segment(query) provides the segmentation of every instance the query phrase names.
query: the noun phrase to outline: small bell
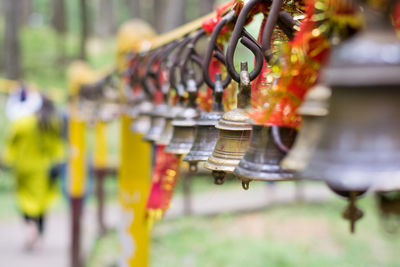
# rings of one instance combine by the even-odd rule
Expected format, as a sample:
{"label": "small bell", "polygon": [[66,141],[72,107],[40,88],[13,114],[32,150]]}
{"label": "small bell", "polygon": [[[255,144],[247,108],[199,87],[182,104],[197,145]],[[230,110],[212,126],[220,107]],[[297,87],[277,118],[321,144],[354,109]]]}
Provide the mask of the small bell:
{"label": "small bell", "polygon": [[352,230],[354,230],[354,222],[362,216],[355,206],[355,200],[359,193],[364,192],[374,185],[386,179],[399,179],[400,167],[400,126],[394,119],[400,117],[400,44],[388,19],[381,14],[366,7],[365,11],[367,22],[366,30],[350,39],[334,49],[330,65],[322,73],[323,81],[332,88],[329,113],[326,117],[325,125],[319,141],[306,169],[300,173],[301,177],[324,181],[336,192],[342,192],[350,201],[348,209],[344,212],[344,217],[350,220]]}
{"label": "small bell", "polygon": [[164,128],[162,132],[160,137],[156,143],[158,145],[168,145],[171,140],[173,133],[173,128],[172,121],[177,117],[179,113],[183,111],[183,108],[180,106],[168,106],[168,110],[169,111],[164,114],[165,121]]}
{"label": "small bell", "polygon": [[151,124],[150,128],[146,134],[143,138],[146,141],[153,142],[157,142],[160,138],[164,129],[165,123],[165,115],[168,111],[168,106],[163,103],[156,106],[153,112],[149,113],[151,114]]}
{"label": "small bell", "polygon": [[212,110],[211,112],[203,112],[200,118],[196,122],[195,137],[193,145],[190,151],[182,160],[189,162],[191,172],[195,172],[197,169],[197,162],[202,161],[206,161],[211,155],[213,151],[218,138],[218,129],[215,128],[215,126],[221,118],[223,113],[223,109],[222,98],[223,90],[221,80],[221,74],[216,74],[215,79],[214,100]]}
{"label": "small bell", "polygon": [[148,101],[144,101],[138,105],[137,110],[136,108],[133,115],[134,117],[134,121],[131,126],[131,131],[137,133],[146,134],[150,128],[151,124],[151,111],[154,107],[152,103]]}
{"label": "small bell", "polygon": [[240,178],[242,181],[243,188],[247,190],[251,180],[276,181],[293,180],[293,173],[285,170],[281,168],[280,163],[283,158],[294,142],[296,135],[296,130],[291,128],[272,126],[253,125],[250,140],[250,144],[244,156],[234,171],[234,175]]}
{"label": "small bell", "polygon": [[211,171],[217,185],[223,183],[226,173],[232,173],[244,155],[248,147],[251,130],[251,125],[249,122],[249,117],[245,109],[250,105],[250,93],[251,85],[248,70],[247,62],[242,62],[241,67],[238,100],[238,107],[230,111],[226,112],[216,126],[219,131],[217,142],[211,156],[208,159],[204,166]]}
{"label": "small bell", "polygon": [[199,119],[200,113],[196,106],[197,90],[196,82],[194,79],[194,73],[189,71],[189,78],[187,82],[187,91],[189,95],[187,107],[182,110],[172,122],[173,128],[173,134],[170,142],[165,149],[166,152],[179,155],[186,154],[190,151],[194,141],[194,135],[196,123],[196,119]]}
{"label": "small bell", "polygon": [[298,172],[304,170],[308,164],[310,158],[317,144],[323,128],[323,121],[328,113],[328,104],[331,93],[330,89],[322,85],[317,85],[308,92],[305,99],[297,112],[303,117],[302,125],[293,147],[281,163],[282,168],[289,170]]}

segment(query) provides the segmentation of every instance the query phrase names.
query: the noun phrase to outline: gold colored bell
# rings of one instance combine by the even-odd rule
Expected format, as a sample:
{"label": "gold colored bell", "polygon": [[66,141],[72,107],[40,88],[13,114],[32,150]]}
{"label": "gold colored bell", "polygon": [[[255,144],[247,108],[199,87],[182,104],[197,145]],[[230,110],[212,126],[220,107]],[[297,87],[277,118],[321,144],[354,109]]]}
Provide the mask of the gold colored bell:
{"label": "gold colored bell", "polygon": [[168,112],[168,106],[163,103],[156,106],[153,112],[151,112],[151,124],[150,128],[146,134],[143,138],[143,140],[151,142],[156,142],[159,140],[164,129],[165,123],[165,119],[164,115]]}
{"label": "gold colored bell", "polygon": [[154,107],[152,103],[148,101],[143,101],[143,102],[139,104],[133,115],[134,120],[131,126],[131,131],[137,133],[146,134],[150,128],[151,124],[151,111]]}
{"label": "gold colored bell", "polygon": [[173,134],[171,140],[165,149],[166,152],[179,155],[186,154],[189,152],[193,144],[195,131],[196,121],[199,117],[200,113],[196,106],[197,90],[196,81],[194,80],[193,75],[191,75],[187,82],[187,91],[189,95],[187,107],[182,110],[172,122],[173,128]]}
{"label": "gold colored bell", "polygon": [[251,125],[249,122],[249,117],[245,109],[249,107],[250,101],[250,92],[251,88],[250,79],[247,66],[247,62],[242,62],[241,67],[238,100],[238,107],[230,111],[226,112],[216,126],[219,131],[218,139],[212,154],[208,159],[204,166],[211,171],[217,185],[223,183],[226,173],[232,173],[244,155],[248,147],[251,130]]}
{"label": "gold colored bell", "polygon": [[298,172],[304,170],[308,164],[311,156],[319,140],[323,126],[323,121],[328,113],[328,104],[331,93],[331,90],[325,86],[321,85],[317,85],[308,92],[305,99],[297,112],[303,117],[302,125],[293,147],[281,163],[282,168],[289,170]]}
{"label": "gold colored bell", "polygon": [[203,112],[200,118],[196,122],[195,137],[193,145],[191,149],[187,155],[182,160],[189,162],[190,170],[194,173],[197,169],[197,163],[201,161],[206,161],[212,153],[216,144],[218,137],[218,130],[215,126],[221,118],[223,113],[223,107],[222,100],[223,90],[221,80],[221,75],[218,73],[215,77],[215,82],[214,97],[213,106],[211,112]]}
{"label": "gold colored bell", "polygon": [[253,125],[250,140],[250,144],[244,156],[234,171],[234,175],[241,179],[243,188],[247,190],[249,186],[249,182],[252,180],[275,181],[293,180],[294,178],[293,173],[285,170],[281,168],[280,163],[283,158],[289,150],[294,142],[296,135],[296,130],[291,128],[274,126]]}

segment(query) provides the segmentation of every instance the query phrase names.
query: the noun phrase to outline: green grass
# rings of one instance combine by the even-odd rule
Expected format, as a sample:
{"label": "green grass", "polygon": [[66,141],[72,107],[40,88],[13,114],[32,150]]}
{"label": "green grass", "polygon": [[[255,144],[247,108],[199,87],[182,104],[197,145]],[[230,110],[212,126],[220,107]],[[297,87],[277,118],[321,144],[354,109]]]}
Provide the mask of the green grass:
{"label": "green grass", "polygon": [[[400,240],[399,235],[388,235],[383,230],[372,197],[367,197],[359,200],[359,205],[365,212],[364,218],[356,224],[356,234],[349,234],[348,229],[348,223],[341,218],[341,213],[345,206],[346,202],[338,198],[328,203],[316,204],[304,204],[280,205],[261,212],[242,214],[224,214],[214,217],[183,217],[171,220],[164,220],[156,224],[153,233],[151,255],[151,266],[158,267],[165,267],[186,266],[201,267],[286,266],[322,266],[326,267],[347,266],[399,266],[398,252],[400,248]],[[101,264],[101,258],[112,259],[112,255],[107,255],[111,248],[115,261],[118,257],[115,247],[119,244],[115,233],[110,233],[104,241],[100,241],[93,253],[89,266],[111,266]]]}

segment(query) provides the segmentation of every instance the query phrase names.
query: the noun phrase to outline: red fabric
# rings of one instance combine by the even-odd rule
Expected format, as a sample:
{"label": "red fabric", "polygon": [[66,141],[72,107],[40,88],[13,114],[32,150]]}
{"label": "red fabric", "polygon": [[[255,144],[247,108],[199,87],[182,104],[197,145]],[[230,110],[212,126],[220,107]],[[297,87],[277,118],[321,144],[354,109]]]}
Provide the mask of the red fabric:
{"label": "red fabric", "polygon": [[301,117],[297,114],[297,110],[303,100],[306,93],[316,82],[319,74],[320,66],[325,62],[330,49],[328,41],[322,34],[315,36],[311,32],[318,27],[312,19],[314,14],[314,0],[307,1],[306,17],[303,21],[299,30],[296,34],[292,42],[291,41],[283,52],[281,60],[281,71],[279,79],[276,80],[274,85],[269,84],[265,81],[265,77],[269,70],[265,65],[259,79],[252,85],[259,90],[263,89],[267,91],[268,99],[267,104],[259,107],[251,112],[250,115],[255,122],[264,125],[276,125],[285,127],[298,128],[301,123]]}
{"label": "red fabric", "polygon": [[165,146],[159,145],[156,150],[156,160],[152,177],[152,183],[147,203],[147,210],[148,214],[151,210],[161,210],[163,213],[169,208],[175,186],[178,179],[179,165],[179,156],[164,151]]}

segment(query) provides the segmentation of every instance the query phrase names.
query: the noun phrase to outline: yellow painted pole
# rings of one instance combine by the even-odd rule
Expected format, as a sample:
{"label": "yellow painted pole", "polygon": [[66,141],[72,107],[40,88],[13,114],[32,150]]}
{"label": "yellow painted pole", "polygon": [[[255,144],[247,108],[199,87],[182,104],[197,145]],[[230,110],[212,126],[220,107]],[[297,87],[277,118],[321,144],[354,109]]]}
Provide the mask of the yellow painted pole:
{"label": "yellow painted pole", "polygon": [[106,168],[107,164],[107,142],[106,133],[107,125],[105,122],[101,121],[97,121],[95,124],[95,134],[94,155],[94,164],[95,168],[102,169]]}
{"label": "yellow painted pole", "polygon": [[131,130],[132,119],[124,114],[121,119],[121,162],[119,174],[119,199],[122,211],[122,253],[123,261],[129,266],[141,266],[145,267],[149,265],[149,254],[150,232],[145,220],[145,214],[146,204],[150,188],[151,148],[149,143],[142,141],[143,134],[137,133],[133,133]]}
{"label": "yellow painted pole", "polygon": [[[120,142],[119,192],[118,197],[122,213],[120,233],[120,239],[122,251],[122,266],[143,267],[147,267],[149,264],[150,231],[145,220],[145,213],[147,200],[150,188],[151,156],[151,149],[150,145],[142,140],[143,135],[132,131],[131,127],[133,119],[126,114],[121,115]],[[117,40],[117,65],[119,73],[123,73],[128,65],[126,60],[129,53],[136,53],[143,45],[156,35],[148,24],[139,20],[133,20],[122,25],[118,33]],[[126,99],[124,93],[124,85],[121,81],[121,96],[123,104]]]}

